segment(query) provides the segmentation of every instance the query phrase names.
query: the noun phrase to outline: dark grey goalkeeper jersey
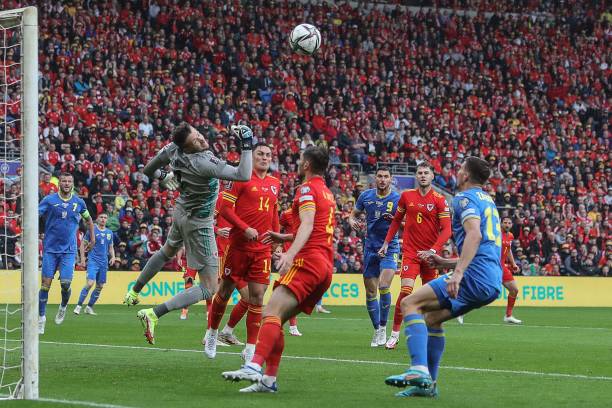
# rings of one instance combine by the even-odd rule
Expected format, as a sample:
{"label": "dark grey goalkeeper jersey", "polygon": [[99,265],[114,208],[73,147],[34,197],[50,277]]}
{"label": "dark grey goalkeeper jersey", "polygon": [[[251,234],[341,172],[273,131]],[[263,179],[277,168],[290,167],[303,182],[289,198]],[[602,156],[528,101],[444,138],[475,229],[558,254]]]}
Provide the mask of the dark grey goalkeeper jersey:
{"label": "dark grey goalkeeper jersey", "polygon": [[177,209],[181,209],[184,213],[201,218],[209,218],[212,225],[214,211],[219,189],[219,179],[228,180],[246,181],[250,179],[252,171],[252,151],[243,149],[241,156],[239,166],[235,167],[216,157],[208,150],[203,152],[186,154],[173,143],[169,143],[160,150],[157,154],[144,168],[144,173],[151,178],[157,170],[169,164],[179,184],[180,196],[176,203]]}

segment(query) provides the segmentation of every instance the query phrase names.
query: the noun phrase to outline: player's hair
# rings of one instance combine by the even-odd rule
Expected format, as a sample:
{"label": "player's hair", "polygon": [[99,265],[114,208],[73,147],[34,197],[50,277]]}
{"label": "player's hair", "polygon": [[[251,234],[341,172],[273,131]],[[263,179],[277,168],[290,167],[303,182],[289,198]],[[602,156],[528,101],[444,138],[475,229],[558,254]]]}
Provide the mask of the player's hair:
{"label": "player's hair", "polygon": [[381,166],[377,168],[376,173],[376,174],[380,171],[384,171],[389,172],[390,175],[391,173],[391,171],[389,167],[387,166]]}
{"label": "player's hair", "polygon": [[490,177],[491,171],[489,164],[484,160],[474,156],[470,156],[465,159],[465,167],[469,175],[470,180],[475,183],[480,185],[485,183],[488,179]]}
{"label": "player's hair", "polygon": [[257,148],[262,147],[266,147],[271,149],[272,150],[269,144],[263,142],[259,142],[254,145],[252,150],[255,151]]}
{"label": "player's hair", "polygon": [[172,135],[172,140],[179,148],[183,149],[185,143],[187,138],[191,132],[191,126],[186,122],[182,122],[174,128]]}
{"label": "player's hair", "polygon": [[74,177],[71,173],[67,172],[61,172],[59,176],[59,178],[65,177],[69,177],[74,178]]}
{"label": "player's hair", "polygon": [[97,214],[96,218],[102,215],[106,215],[108,218],[108,213],[104,211],[102,212],[101,212],[98,214]]}
{"label": "player's hair", "polygon": [[512,217],[510,215],[506,215],[502,217],[502,222],[507,219],[510,219],[508,220],[512,221]]}
{"label": "player's hair", "polygon": [[426,161],[423,161],[416,166],[417,171],[420,168],[426,168],[430,170],[433,174],[435,171],[433,166],[430,162]]}
{"label": "player's hair", "polygon": [[327,150],[321,147],[315,146],[308,146],[303,152],[303,159],[309,162],[311,167],[311,171],[315,174],[319,175],[323,175],[327,169],[329,161],[329,155]]}

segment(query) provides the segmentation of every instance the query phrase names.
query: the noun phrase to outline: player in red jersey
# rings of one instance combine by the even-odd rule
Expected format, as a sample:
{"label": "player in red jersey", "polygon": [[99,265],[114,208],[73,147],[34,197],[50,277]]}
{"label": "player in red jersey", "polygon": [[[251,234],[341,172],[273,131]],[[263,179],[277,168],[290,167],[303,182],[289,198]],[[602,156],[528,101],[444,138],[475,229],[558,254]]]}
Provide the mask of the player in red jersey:
{"label": "player in red jersey", "polygon": [[514,259],[511,248],[514,237],[511,231],[512,227],[512,220],[508,215],[502,219],[502,270],[503,268],[502,284],[508,291],[508,296],[506,312],[504,318],[504,322],[512,324],[522,324],[522,321],[512,316],[512,313],[518,292],[518,287],[514,279],[513,272],[518,272],[520,269]]}
{"label": "player in red jersey", "polygon": [[[249,301],[248,284],[244,279],[240,279],[236,284],[236,288],[240,294],[240,300],[232,309],[228,321],[225,326],[219,334],[217,345],[245,345],[232,333],[235,327],[248,311]],[[215,230],[219,259],[224,259],[226,249],[229,244],[229,235],[232,228],[232,224],[219,214],[221,209],[220,206],[223,200],[223,192],[220,192],[215,211],[216,222],[215,226]],[[223,273],[222,265],[220,262],[219,273],[219,285],[221,282]],[[231,189],[231,183],[224,183],[224,188]],[[212,304],[212,299],[207,304],[209,314]],[[210,319],[208,319],[208,324],[207,329],[210,329]],[[201,343],[205,346],[205,337]]]}
{"label": "player in red jersey", "polygon": [[[240,392],[277,392],[276,377],[284,346],[284,338],[282,326],[289,318],[301,312],[310,314],[318,301],[331,285],[333,266],[333,235],[335,223],[336,204],[333,195],[326,186],[323,176],[327,168],[329,160],[328,152],[323,148],[311,146],[303,151],[299,163],[299,174],[305,176],[305,181],[296,191],[292,206],[293,218],[297,227],[293,242],[288,250],[275,256],[277,269],[282,276],[269,301],[265,308],[254,357],[239,370],[221,373],[225,379],[234,381],[247,380],[255,383],[250,386],[240,390]],[[265,361],[265,373],[261,372]]]}
{"label": "player in red jersey", "polygon": [[[293,214],[292,208],[290,207],[281,213],[280,220],[280,226],[283,232],[287,234],[283,246],[283,251],[287,251],[290,247],[293,239],[293,235],[295,232]],[[297,326],[297,318],[298,317],[294,316],[289,319],[289,334],[292,336],[302,336],[302,335]]]}
{"label": "player in red jersey", "polygon": [[247,314],[247,339],[243,355],[244,360],[249,362],[255,350],[255,344],[261,320],[263,298],[269,283],[272,258],[271,244],[261,242],[265,232],[270,230],[278,232],[279,228],[278,209],[278,196],[281,184],[278,179],[267,174],[273,154],[268,145],[261,143],[253,148],[253,172],[250,181],[233,183],[230,189],[223,192],[223,198],[220,209],[220,215],[233,225],[229,237],[230,241],[221,264],[221,284],[213,300],[209,317],[210,327],[207,331],[205,339],[205,354],[210,358],[215,358],[219,324],[225,311],[228,301],[238,282],[243,279],[248,282],[249,294],[249,302]]}
{"label": "player in red jersey", "polygon": [[396,234],[405,217],[402,241],[401,290],[395,306],[393,327],[391,335],[386,344],[386,349],[394,349],[399,339],[400,330],[403,319],[400,306],[402,299],[412,293],[416,278],[420,274],[423,285],[436,278],[437,272],[425,259],[431,254],[440,253],[443,245],[450,239],[451,233],[450,211],[444,196],[434,191],[431,185],[434,177],[434,170],[432,165],[423,161],[416,169],[416,179],[418,183],[418,188],[404,191],[400,198],[397,210],[379,254],[382,258],[386,255],[388,244]]}

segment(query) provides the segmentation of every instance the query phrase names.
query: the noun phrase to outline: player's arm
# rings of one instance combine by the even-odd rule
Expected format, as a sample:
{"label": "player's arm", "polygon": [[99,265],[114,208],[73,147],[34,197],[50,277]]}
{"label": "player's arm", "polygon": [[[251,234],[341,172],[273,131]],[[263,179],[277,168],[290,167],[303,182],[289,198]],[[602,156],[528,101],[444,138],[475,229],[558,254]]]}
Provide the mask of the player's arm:
{"label": "player's arm", "polygon": [[300,219],[300,223],[292,244],[286,252],[279,255],[276,266],[281,275],[287,272],[293,263],[294,257],[303,247],[308,240],[313,230],[315,214],[316,210],[313,202],[311,206],[301,206],[299,214]]}
{"label": "player's arm", "polygon": [[114,264],[116,257],[115,259],[114,241],[112,238],[109,247],[109,255],[110,253],[109,265],[110,265]]}
{"label": "player's arm", "polygon": [[364,193],[360,194],[350,215],[348,221],[351,228],[358,232],[364,228],[364,225],[359,219],[364,212],[364,207],[363,202],[364,198]]}
{"label": "player's arm", "polygon": [[518,272],[520,269],[518,265],[516,263],[511,248],[509,248],[507,258],[514,272]]}
{"label": "player's arm", "polygon": [[43,198],[39,204],[39,217],[41,217],[45,216],[47,212],[50,207],[50,204],[48,198],[50,196],[47,196]]}
{"label": "player's arm", "polygon": [[475,216],[465,218],[463,222],[463,227],[466,233],[461,253],[458,259],[453,273],[447,283],[447,289],[449,294],[452,298],[456,298],[459,289],[459,285],[462,279],[464,272],[472,261],[478,250],[482,237],[480,226],[480,218]]}
{"label": "player's arm", "polygon": [[170,162],[170,156],[168,152],[171,149],[176,149],[177,147],[174,143],[170,143],[162,148],[144,167],[143,172],[147,177],[159,179],[162,186],[168,189],[173,190],[177,189],[179,185],[172,171],[168,172],[164,169]]}
{"label": "player's arm", "polygon": [[94,223],[92,218],[88,210],[84,201],[79,198],[79,204],[81,208],[80,214],[83,219],[87,222],[88,227],[89,239],[86,248],[87,251],[91,250],[95,244],[96,241],[95,236]]}
{"label": "player's arm", "polygon": [[258,231],[247,224],[239,217],[235,211],[235,203],[240,190],[238,183],[235,183],[231,190],[228,192],[223,192],[219,214],[225,219],[234,227],[243,232],[246,239],[250,241],[258,239]]}
{"label": "player's arm", "polygon": [[80,256],[80,264],[84,266],[85,264],[86,266],[86,257],[85,252],[86,254],[85,246],[86,248],[85,242],[87,241],[87,237],[85,235],[84,237],[81,241],[79,248]]}
{"label": "player's arm", "polygon": [[404,203],[404,196],[402,195],[398,204],[396,212],[391,223],[388,231],[382,246],[378,253],[378,255],[382,257],[386,256],[387,251],[389,242],[394,238],[398,231],[400,227],[405,216],[406,209]]}
{"label": "player's arm", "polygon": [[439,254],[442,248],[450,238],[452,234],[450,213],[449,208],[445,200],[438,200],[437,205],[438,215],[440,230],[436,241],[429,250],[422,251],[418,251],[417,254],[421,259],[428,259],[432,255]]}
{"label": "player's arm", "polygon": [[252,173],[252,141],[253,135],[251,129],[243,125],[231,126],[231,131],[236,135],[241,145],[241,155],[239,165],[236,167],[229,165],[224,161],[220,160],[210,153],[198,162],[200,173],[204,176],[218,178],[224,180],[249,181]]}

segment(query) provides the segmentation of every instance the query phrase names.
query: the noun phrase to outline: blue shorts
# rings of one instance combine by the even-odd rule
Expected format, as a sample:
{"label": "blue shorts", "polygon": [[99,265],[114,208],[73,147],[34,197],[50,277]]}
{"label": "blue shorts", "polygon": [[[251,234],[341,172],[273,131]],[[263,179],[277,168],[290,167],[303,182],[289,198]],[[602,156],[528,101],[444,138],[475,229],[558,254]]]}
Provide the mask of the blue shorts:
{"label": "blue shorts", "polygon": [[93,261],[88,261],[87,266],[87,280],[94,280],[98,283],[106,283],[107,279],[107,274],[108,268],[107,264],[91,260]]}
{"label": "blue shorts", "polygon": [[381,258],[378,254],[378,252],[371,249],[364,249],[363,268],[363,278],[378,278],[382,270],[388,269],[397,270],[397,264],[399,257],[399,251],[388,251],[385,257]]}
{"label": "blue shorts", "polygon": [[76,257],[76,253],[59,253],[43,252],[42,269],[42,278],[54,278],[56,271],[59,269],[61,281],[71,281],[73,277],[75,263]]}
{"label": "blue shorts", "polygon": [[460,284],[457,298],[454,299],[450,297],[447,291],[447,279],[449,279],[449,275],[443,275],[433,280],[428,283],[434,291],[442,308],[449,309],[453,317],[463,315],[474,309],[484,306],[494,301],[500,295],[500,289],[499,285],[488,285],[479,282],[470,277],[469,268],[464,274]]}

